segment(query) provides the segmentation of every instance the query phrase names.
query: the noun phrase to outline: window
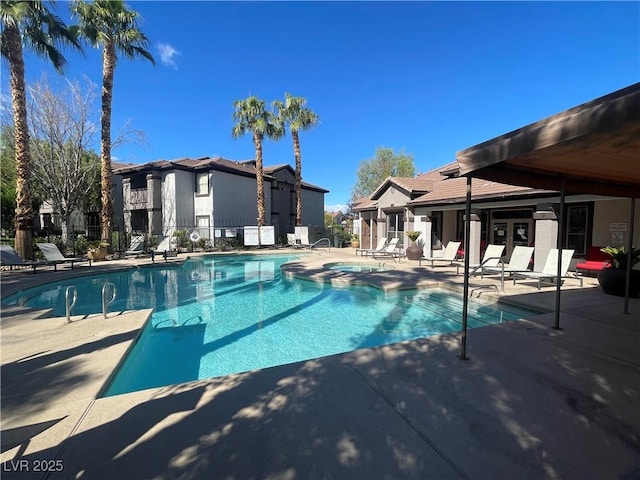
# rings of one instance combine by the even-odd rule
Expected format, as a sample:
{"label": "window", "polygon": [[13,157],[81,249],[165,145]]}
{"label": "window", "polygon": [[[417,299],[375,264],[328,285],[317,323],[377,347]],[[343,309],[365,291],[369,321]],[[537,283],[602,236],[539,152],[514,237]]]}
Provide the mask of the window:
{"label": "window", "polygon": [[198,173],[196,177],[196,196],[205,196],[209,195],[209,175],[207,171],[203,173]]}
{"label": "window", "polygon": [[140,174],[136,174],[131,176],[130,179],[130,185],[131,189],[143,189],[147,188],[147,183],[146,174],[142,173]]}
{"label": "window", "polygon": [[396,213],[389,213],[387,216],[387,221],[388,227],[387,238],[390,239],[394,238],[398,238],[402,239],[403,234],[404,230],[404,225],[403,212]]}
{"label": "window", "polygon": [[588,215],[588,207],[584,205],[567,206],[567,219],[566,242],[566,248],[575,250],[575,255],[585,255],[587,248]]}
{"label": "window", "polygon": [[441,235],[442,237],[442,229],[443,211],[433,211],[429,216],[431,220],[432,248],[435,249],[442,249]]}
{"label": "window", "polygon": [[210,238],[210,220],[209,216],[196,216],[196,222],[197,230],[201,238]]}

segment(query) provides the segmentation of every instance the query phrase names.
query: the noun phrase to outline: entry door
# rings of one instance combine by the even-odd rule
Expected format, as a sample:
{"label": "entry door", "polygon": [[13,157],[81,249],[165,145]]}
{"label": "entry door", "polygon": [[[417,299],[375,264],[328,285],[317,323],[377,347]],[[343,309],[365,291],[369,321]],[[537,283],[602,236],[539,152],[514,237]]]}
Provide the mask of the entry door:
{"label": "entry door", "polygon": [[492,238],[491,243],[505,246],[505,256],[510,259],[514,246],[529,246],[532,242],[531,234],[532,230],[532,220],[528,219],[509,219],[507,220],[494,220],[492,223]]}

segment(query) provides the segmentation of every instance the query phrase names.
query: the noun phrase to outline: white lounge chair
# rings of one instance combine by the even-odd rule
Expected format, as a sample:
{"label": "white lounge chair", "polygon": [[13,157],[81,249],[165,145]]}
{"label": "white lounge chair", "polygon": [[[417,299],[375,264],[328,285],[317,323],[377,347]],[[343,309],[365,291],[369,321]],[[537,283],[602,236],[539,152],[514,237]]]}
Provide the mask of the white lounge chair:
{"label": "white lounge chair", "polygon": [[504,283],[505,275],[509,276],[517,272],[523,272],[528,271],[534,247],[519,246],[515,246],[513,250],[508,264],[501,263],[497,266],[483,266],[479,267],[480,273],[482,279],[486,275],[494,275],[499,274],[501,277],[501,291],[504,292]]}
{"label": "white lounge chair", "polygon": [[[468,266],[470,270],[469,275],[474,274],[482,267],[486,268],[493,267],[498,267],[505,247],[504,245],[495,245],[491,244],[486,247],[482,260],[479,264],[472,264]],[[464,263],[458,262],[454,262],[457,268],[457,274],[459,274],[460,268],[464,268]]]}
{"label": "white lounge chair", "polygon": [[304,246],[296,240],[296,238],[295,233],[287,233],[287,244],[289,247],[293,247],[294,249],[301,248]]}
{"label": "white lounge chair", "polygon": [[480,269],[482,276],[489,274],[505,274],[510,275],[516,272],[523,272],[528,270],[531,258],[535,247],[516,246],[512,252],[512,254],[508,264],[501,264],[497,266],[485,266]]}
{"label": "white lounge chair", "polygon": [[65,257],[62,253],[54,243],[37,243],[36,245],[41,251],[48,262],[49,262],[54,266],[54,270],[57,270],[57,264],[71,263],[71,269],[75,268],[74,267],[74,263],[79,263],[88,262],[91,267],[91,260],[87,258],[77,257]]}
{"label": "white lounge chair", "polygon": [[[540,289],[543,281],[547,281],[551,282],[558,279],[558,249],[551,249],[548,254],[542,271],[538,272],[513,272],[513,282],[515,286],[516,278],[529,279],[534,279],[538,281],[538,289]],[[582,277],[570,276],[567,273],[574,253],[574,249],[566,249],[562,251],[562,257],[560,279],[567,278],[576,278],[580,280],[580,286],[582,287],[583,282]]]}
{"label": "white lounge chair", "polygon": [[143,253],[145,240],[144,236],[137,235],[131,237],[130,247],[122,254],[125,256],[137,256]]}
{"label": "white lounge chair", "polygon": [[51,263],[47,261],[26,261],[21,258],[13,248],[9,245],[0,245],[0,259],[2,266],[9,266],[11,271],[15,265],[15,267],[32,267],[34,272],[38,266],[44,266],[51,265]]}
{"label": "white lounge chair", "polygon": [[374,255],[376,253],[384,251],[387,242],[385,237],[381,238],[380,238],[375,249],[357,248],[356,251],[356,255],[360,254],[362,256]]}
{"label": "white lounge chair", "polygon": [[441,256],[421,257],[419,261],[420,266],[422,261],[431,261],[431,267],[433,267],[435,261],[443,261],[448,262],[452,265],[456,257],[459,248],[462,242],[457,242],[449,241],[444,251]]}
{"label": "white lounge chair", "polygon": [[376,252],[372,254],[373,258],[385,257],[398,258],[401,256],[401,252],[398,250],[398,246],[399,238],[392,238],[389,242],[385,248],[381,251]]}

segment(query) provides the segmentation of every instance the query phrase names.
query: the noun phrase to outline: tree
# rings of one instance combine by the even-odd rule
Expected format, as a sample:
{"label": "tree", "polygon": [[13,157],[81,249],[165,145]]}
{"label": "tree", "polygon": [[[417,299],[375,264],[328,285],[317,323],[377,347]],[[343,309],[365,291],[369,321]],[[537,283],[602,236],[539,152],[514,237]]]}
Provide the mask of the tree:
{"label": "tree", "polygon": [[289,93],[285,93],[285,103],[277,100],[272,103],[280,123],[285,126],[288,126],[292,136],[295,164],[295,183],[296,205],[296,225],[301,225],[302,207],[301,183],[302,179],[302,168],[299,135],[300,130],[306,131],[314,127],[319,121],[319,117],[310,109],[306,107],[306,99],[299,97],[293,97]]}
{"label": "tree", "polygon": [[402,151],[396,155],[391,148],[381,147],[377,147],[374,158],[361,161],[356,174],[358,180],[352,190],[351,204],[361,198],[368,196],[376,190],[384,180],[390,176],[403,177],[413,177],[415,173],[414,159],[412,154],[406,154]]}
{"label": "tree", "polygon": [[16,207],[16,177],[14,139],[14,131],[12,126],[7,123],[3,123],[0,132],[0,196],[1,218],[1,228],[6,231],[12,230]]}
{"label": "tree", "polygon": [[61,73],[66,61],[59,48],[63,46],[73,46],[81,50],[75,36],[75,31],[68,28],[61,19],[52,13],[42,0],[16,1],[2,0],[0,4],[1,39],[0,48],[2,57],[7,60],[10,72],[10,86],[12,98],[16,177],[16,206],[14,224],[16,230],[15,247],[18,254],[25,259],[33,259],[33,221],[34,213],[30,186],[32,174],[27,119],[24,58],[23,53],[23,44],[40,56],[47,56],[57,71]]}
{"label": "tree", "polygon": [[155,65],[155,60],[147,50],[149,41],[138,26],[139,13],[129,9],[122,0],[96,0],[90,3],[80,0],[74,0],[71,5],[71,11],[78,20],[79,34],[93,46],[102,50],[102,93],[100,158],[101,162],[101,241],[110,243],[111,239],[113,204],[112,192],[111,141],[111,117],[114,75],[118,54],[130,59],[145,58]]}
{"label": "tree", "polygon": [[265,136],[272,139],[276,140],[280,138],[284,135],[284,128],[273,114],[265,109],[265,101],[255,96],[250,96],[243,100],[238,100],[233,103],[234,109],[233,118],[236,122],[232,129],[232,137],[237,139],[250,132],[252,136],[255,150],[257,195],[258,226],[264,226],[266,213],[264,187],[263,160],[262,143]]}
{"label": "tree", "polygon": [[29,122],[32,137],[31,147],[33,170],[38,181],[34,186],[34,192],[50,203],[61,220],[63,242],[68,240],[69,219],[73,211],[82,209],[88,202],[98,180],[100,163],[96,155],[89,151],[97,132],[93,107],[97,94],[95,84],[88,82],[86,89],[82,88],[79,82],[67,82],[67,88],[56,92],[52,91],[45,77],[29,89],[30,99],[28,106]]}

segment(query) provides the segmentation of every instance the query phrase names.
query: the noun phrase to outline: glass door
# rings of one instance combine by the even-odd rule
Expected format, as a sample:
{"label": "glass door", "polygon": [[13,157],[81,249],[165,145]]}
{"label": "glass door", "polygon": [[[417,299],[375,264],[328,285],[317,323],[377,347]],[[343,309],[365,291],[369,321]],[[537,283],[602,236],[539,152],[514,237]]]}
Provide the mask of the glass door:
{"label": "glass door", "polygon": [[497,245],[504,245],[505,249],[504,256],[510,259],[514,246],[528,246],[534,241],[531,237],[532,233],[532,220],[528,219],[508,219],[506,220],[493,220],[492,225],[492,234],[491,243]]}

